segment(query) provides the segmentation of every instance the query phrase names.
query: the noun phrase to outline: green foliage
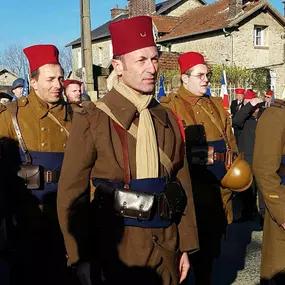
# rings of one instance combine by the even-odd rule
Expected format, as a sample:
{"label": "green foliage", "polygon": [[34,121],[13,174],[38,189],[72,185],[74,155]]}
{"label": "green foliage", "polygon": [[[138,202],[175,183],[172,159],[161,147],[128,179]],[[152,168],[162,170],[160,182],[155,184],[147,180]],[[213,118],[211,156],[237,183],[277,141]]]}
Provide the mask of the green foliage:
{"label": "green foliage", "polygon": [[227,83],[228,85],[241,86],[248,86],[249,84],[250,79],[252,71],[247,69],[243,67],[235,66],[237,65],[229,66],[218,65],[214,65],[210,68],[213,74],[211,82],[217,85],[221,84],[221,80],[224,69],[226,71]]}
{"label": "green foliage", "polygon": [[271,81],[270,76],[270,72],[268,68],[258,68],[252,71],[251,80],[252,89],[260,92],[261,95],[264,95],[265,92],[270,89],[270,83]]}
{"label": "green foliage", "polygon": [[161,70],[159,75],[163,74],[164,78],[164,83],[167,84],[171,84],[172,82],[173,77],[178,76],[176,75],[180,75],[180,74],[179,70]]}

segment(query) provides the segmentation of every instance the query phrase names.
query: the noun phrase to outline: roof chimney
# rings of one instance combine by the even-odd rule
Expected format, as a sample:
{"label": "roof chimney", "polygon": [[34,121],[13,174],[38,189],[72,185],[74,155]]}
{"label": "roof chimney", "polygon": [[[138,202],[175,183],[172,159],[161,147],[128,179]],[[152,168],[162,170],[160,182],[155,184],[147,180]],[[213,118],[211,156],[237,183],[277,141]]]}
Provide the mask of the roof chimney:
{"label": "roof chimney", "polygon": [[232,19],[236,17],[236,15],[240,13],[241,11],[242,13],[242,0],[229,0],[229,19]]}
{"label": "roof chimney", "polygon": [[111,9],[111,19],[113,19],[122,14],[127,14],[128,12],[128,7],[123,8],[119,8],[118,4],[116,4],[114,8]]}
{"label": "roof chimney", "polygon": [[141,15],[151,15],[155,13],[156,11],[156,9],[155,0],[128,0],[129,11],[130,15],[128,16],[133,17]]}

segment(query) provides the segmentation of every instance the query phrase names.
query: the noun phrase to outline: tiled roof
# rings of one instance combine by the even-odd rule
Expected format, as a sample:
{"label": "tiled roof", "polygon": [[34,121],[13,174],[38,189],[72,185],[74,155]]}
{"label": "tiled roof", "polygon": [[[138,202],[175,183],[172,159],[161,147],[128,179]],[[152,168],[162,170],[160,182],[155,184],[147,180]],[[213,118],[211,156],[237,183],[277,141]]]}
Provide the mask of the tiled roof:
{"label": "tiled roof", "polygon": [[153,22],[157,29],[159,33],[167,33],[171,32],[174,28],[178,26],[183,20],[181,17],[160,16],[152,16]]}
{"label": "tiled roof", "polygon": [[[111,22],[121,20],[129,17],[129,14],[122,14],[114,19],[107,22],[103,24],[95,29],[91,31],[91,37],[92,41],[107,37],[111,36],[110,35],[108,27]],[[184,0],[166,0],[166,1],[156,4],[156,14],[159,15],[163,14],[165,12],[169,9],[183,1]],[[66,45],[71,46],[79,44],[81,44],[81,38],[79,38]],[[205,4],[204,0],[198,0],[200,1],[204,4]],[[170,22],[174,24],[174,21]]]}
{"label": "tiled roof", "polygon": [[162,70],[177,70],[179,69],[178,58],[180,55],[180,53],[174,52],[161,52],[159,60],[159,69]]}
{"label": "tiled roof", "polygon": [[[161,42],[185,36],[189,36],[194,34],[198,34],[204,32],[214,30],[225,27],[229,25],[230,21],[228,21],[229,13],[228,4],[229,6],[229,0],[218,0],[218,1],[190,10],[183,15],[184,21],[175,28],[168,34],[162,37],[158,42]],[[250,3],[246,4],[243,8],[245,13],[249,11],[260,4],[261,4],[261,1],[257,1]]]}
{"label": "tiled roof", "polygon": [[[162,14],[167,11],[167,10],[172,8],[174,6],[180,3],[181,2],[183,2],[183,0],[170,0],[166,1],[156,4],[157,14],[161,15]],[[204,4],[206,4],[206,1],[202,0],[199,1],[203,3]]]}

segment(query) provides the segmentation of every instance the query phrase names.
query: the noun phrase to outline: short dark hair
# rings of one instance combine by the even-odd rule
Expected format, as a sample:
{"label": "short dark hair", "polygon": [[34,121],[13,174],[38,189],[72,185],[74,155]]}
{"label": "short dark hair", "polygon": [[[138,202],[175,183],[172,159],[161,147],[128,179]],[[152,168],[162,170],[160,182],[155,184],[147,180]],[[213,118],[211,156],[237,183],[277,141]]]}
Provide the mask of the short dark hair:
{"label": "short dark hair", "polygon": [[39,74],[39,69],[37,69],[30,74],[30,78],[34,78],[32,79],[38,80]]}

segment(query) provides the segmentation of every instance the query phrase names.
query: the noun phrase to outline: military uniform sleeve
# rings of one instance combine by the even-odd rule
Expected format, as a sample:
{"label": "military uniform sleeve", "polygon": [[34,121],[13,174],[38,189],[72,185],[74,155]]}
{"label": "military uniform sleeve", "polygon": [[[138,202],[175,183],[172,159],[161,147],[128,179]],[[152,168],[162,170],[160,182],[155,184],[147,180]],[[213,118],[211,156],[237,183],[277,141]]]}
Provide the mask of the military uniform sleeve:
{"label": "military uniform sleeve", "polygon": [[266,110],[259,120],[256,131],[256,134],[253,163],[253,169],[256,180],[261,191],[268,210],[273,219],[280,225],[285,222],[285,186],[281,185],[280,186],[281,180],[277,173],[281,162],[282,153],[285,143],[285,123],[284,118],[285,110],[282,108],[276,108],[272,107]]}
{"label": "military uniform sleeve", "polygon": [[[69,261],[69,264],[74,264],[80,261],[87,259],[89,249],[88,246],[88,219],[90,200],[89,186],[90,180],[90,173],[95,161],[96,152],[92,135],[90,129],[90,124],[87,118],[88,115],[83,115],[75,114],[66,148],[59,184],[57,206],[60,225],[64,238]],[[83,200],[84,194],[86,194],[84,199]]]}
{"label": "military uniform sleeve", "polygon": [[11,128],[12,126],[12,122],[11,117],[8,111],[5,106],[1,104],[0,107],[0,138],[13,138],[13,133]]}
{"label": "military uniform sleeve", "polygon": [[238,152],[238,149],[235,136],[234,135],[232,129],[231,120],[227,113],[226,115],[226,132],[227,136],[230,146],[233,151]]}
{"label": "military uniform sleeve", "polygon": [[187,204],[183,215],[180,223],[178,226],[180,251],[183,252],[193,253],[199,249],[198,236],[196,220],[195,209],[194,205],[192,187],[191,182],[188,165],[187,160],[185,155],[184,157],[184,163],[182,168],[178,171],[177,177],[181,183],[184,190],[185,190],[187,197]]}
{"label": "military uniform sleeve", "polygon": [[186,156],[184,152],[184,144],[183,137],[176,118],[172,111],[168,111],[169,118],[172,125],[176,124],[177,126],[175,135],[177,139],[176,138],[176,143],[180,151],[179,155],[180,157],[180,161],[183,163],[182,168],[179,169],[177,176],[186,194],[187,198],[187,204],[180,222],[178,226],[179,238],[179,247],[181,252],[187,252],[191,253],[197,251],[199,248],[197,229],[196,219],[192,188],[190,174],[187,160]]}
{"label": "military uniform sleeve", "polygon": [[242,108],[241,109],[241,110],[237,112],[235,116],[233,117],[232,122],[233,127],[242,128],[247,120],[251,117],[254,112],[254,107],[249,103]]}

